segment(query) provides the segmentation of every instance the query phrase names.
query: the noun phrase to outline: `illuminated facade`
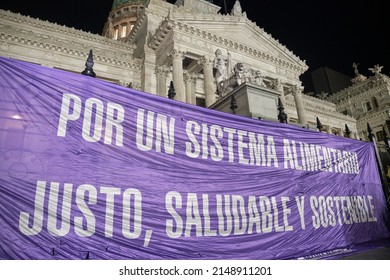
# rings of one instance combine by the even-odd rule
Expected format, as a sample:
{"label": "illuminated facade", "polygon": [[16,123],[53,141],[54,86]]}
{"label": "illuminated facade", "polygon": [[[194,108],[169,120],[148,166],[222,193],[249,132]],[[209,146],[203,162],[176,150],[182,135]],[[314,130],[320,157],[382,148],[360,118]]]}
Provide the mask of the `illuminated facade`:
{"label": "illuminated facade", "polygon": [[[217,68],[215,62],[218,49],[224,61],[230,60],[228,68],[234,70],[234,66],[242,65],[242,83],[247,84],[264,93],[271,92],[283,102],[289,123],[316,129],[316,117],[320,119],[323,126],[322,132],[345,136],[346,124],[351,132],[350,137],[365,139],[366,127],[364,122],[372,121],[374,132],[378,133],[389,116],[387,107],[390,106],[389,89],[389,78],[376,71],[373,76],[327,98],[318,98],[305,94],[299,77],[309,69],[306,63],[255,23],[249,19],[237,0],[229,14],[221,14],[220,7],[203,0],[180,0],[173,4],[160,0],[115,0],[108,16],[101,35],[93,34],[6,11],[0,10],[0,55],[64,70],[80,73],[83,69],[89,51],[93,49],[94,71],[98,78],[167,98],[169,84],[173,82],[176,93],[176,100],[202,106],[210,107],[222,97],[216,93],[219,84],[216,80]],[[224,84],[233,76],[233,72],[228,72]],[[268,117],[251,113],[251,117]],[[372,107],[366,107],[369,101]]]}

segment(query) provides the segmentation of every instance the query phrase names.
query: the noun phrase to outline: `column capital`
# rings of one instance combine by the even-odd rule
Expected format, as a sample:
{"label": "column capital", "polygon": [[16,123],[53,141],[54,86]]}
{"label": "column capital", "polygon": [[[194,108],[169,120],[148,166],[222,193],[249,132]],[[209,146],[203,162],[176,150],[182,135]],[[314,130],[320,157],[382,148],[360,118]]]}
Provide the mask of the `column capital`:
{"label": "column capital", "polygon": [[198,80],[199,76],[200,75],[196,73],[192,73],[190,77],[191,82],[196,82]]}
{"label": "column capital", "polygon": [[277,79],[273,79],[271,83],[271,88],[279,91],[283,92],[283,87],[284,81],[281,80],[281,79],[275,78]]}
{"label": "column capital", "polygon": [[184,59],[184,57],[186,53],[187,52],[176,49],[172,49],[168,54],[168,56],[174,59]]}
{"label": "column capital", "polygon": [[197,74],[195,73],[189,73],[187,72],[183,74],[184,81],[187,82],[193,82],[197,80],[198,78]]}
{"label": "column capital", "polygon": [[183,78],[185,82],[189,82],[192,78],[192,74],[187,72],[188,73],[184,73],[183,76]]}
{"label": "column capital", "polygon": [[166,66],[157,66],[155,69],[155,73],[158,74],[167,76],[170,73],[170,69]]}
{"label": "column capital", "polygon": [[202,67],[211,66],[213,65],[213,61],[210,57],[206,56],[201,57],[198,61],[198,64],[202,66]]}
{"label": "column capital", "polygon": [[301,86],[297,85],[292,85],[294,86],[291,86],[289,91],[294,95],[292,96],[301,95],[302,95],[303,88]]}

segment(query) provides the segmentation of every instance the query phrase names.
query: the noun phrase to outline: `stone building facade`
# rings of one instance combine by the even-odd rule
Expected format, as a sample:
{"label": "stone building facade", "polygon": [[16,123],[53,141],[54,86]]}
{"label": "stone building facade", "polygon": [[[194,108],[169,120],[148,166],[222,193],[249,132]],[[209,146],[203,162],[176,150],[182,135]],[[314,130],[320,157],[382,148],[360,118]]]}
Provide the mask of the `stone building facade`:
{"label": "stone building facade", "polygon": [[[101,35],[93,34],[7,11],[0,10],[0,55],[46,66],[79,73],[83,70],[89,51],[93,50],[94,70],[98,78],[167,98],[168,88],[172,80],[176,93],[176,100],[201,106],[211,107],[225,94],[222,90],[231,89],[240,84],[248,84],[264,92],[272,92],[281,100],[288,118],[288,123],[310,128],[316,129],[316,118],[320,119],[323,126],[322,132],[345,136],[346,124],[351,132],[350,138],[364,139],[365,128],[363,123],[371,118],[367,116],[359,120],[356,107],[345,101],[346,93],[340,92],[329,98],[318,98],[305,94],[299,77],[309,69],[306,63],[255,23],[249,19],[237,0],[229,14],[221,14],[220,7],[204,0],[178,0],[174,5],[162,0],[115,0]],[[373,78],[366,79],[367,86],[354,84],[351,88],[345,90],[353,99],[352,104],[359,103],[364,108],[363,99],[370,98],[370,103],[376,96],[378,104],[389,101],[388,78],[377,72]],[[373,124],[376,128],[384,117],[388,119],[386,108],[375,114],[370,114],[374,119]],[[218,81],[218,58],[224,68],[225,77]]]}
{"label": "stone building facade", "polygon": [[329,101],[336,104],[336,109],[346,115],[354,117],[357,121],[357,130],[359,134],[359,139],[368,140],[367,123],[369,124],[378,142],[383,142],[389,133],[390,123],[390,78],[387,76],[381,73],[382,66],[376,65],[372,68],[368,69],[374,74],[372,76],[366,77],[360,74],[355,64],[355,76],[352,80],[352,85],[326,98]]}

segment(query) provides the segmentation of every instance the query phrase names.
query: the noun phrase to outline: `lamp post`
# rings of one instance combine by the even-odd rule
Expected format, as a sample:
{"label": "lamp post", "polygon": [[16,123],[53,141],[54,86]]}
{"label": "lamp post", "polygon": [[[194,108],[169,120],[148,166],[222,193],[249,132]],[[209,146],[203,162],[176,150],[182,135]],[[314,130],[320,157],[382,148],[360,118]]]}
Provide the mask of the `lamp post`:
{"label": "lamp post", "polygon": [[345,133],[348,139],[349,137],[350,139],[351,132],[347,124],[345,124]]}
{"label": "lamp post", "polygon": [[320,131],[318,132],[322,132],[323,126],[320,121],[318,117],[316,117],[316,119],[317,129]]}
{"label": "lamp post", "polygon": [[168,92],[168,98],[170,99],[174,99],[174,98],[176,94],[173,83],[173,80],[172,82],[171,80],[170,85]]}
{"label": "lamp post", "polygon": [[278,115],[278,119],[280,123],[287,123],[287,115],[284,111],[284,107],[280,98],[278,98],[278,109],[279,113]]}

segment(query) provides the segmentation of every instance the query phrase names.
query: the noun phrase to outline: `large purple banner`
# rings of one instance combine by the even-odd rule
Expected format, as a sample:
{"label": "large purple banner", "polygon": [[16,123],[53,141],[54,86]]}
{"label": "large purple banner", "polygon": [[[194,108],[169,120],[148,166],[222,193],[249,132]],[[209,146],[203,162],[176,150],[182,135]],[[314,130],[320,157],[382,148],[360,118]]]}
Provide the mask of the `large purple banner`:
{"label": "large purple banner", "polygon": [[386,206],[372,144],[299,128],[289,125],[251,119],[206,109],[159,97],[89,77],[4,58],[0,60],[0,259],[291,259],[330,254],[356,244],[389,237]]}

